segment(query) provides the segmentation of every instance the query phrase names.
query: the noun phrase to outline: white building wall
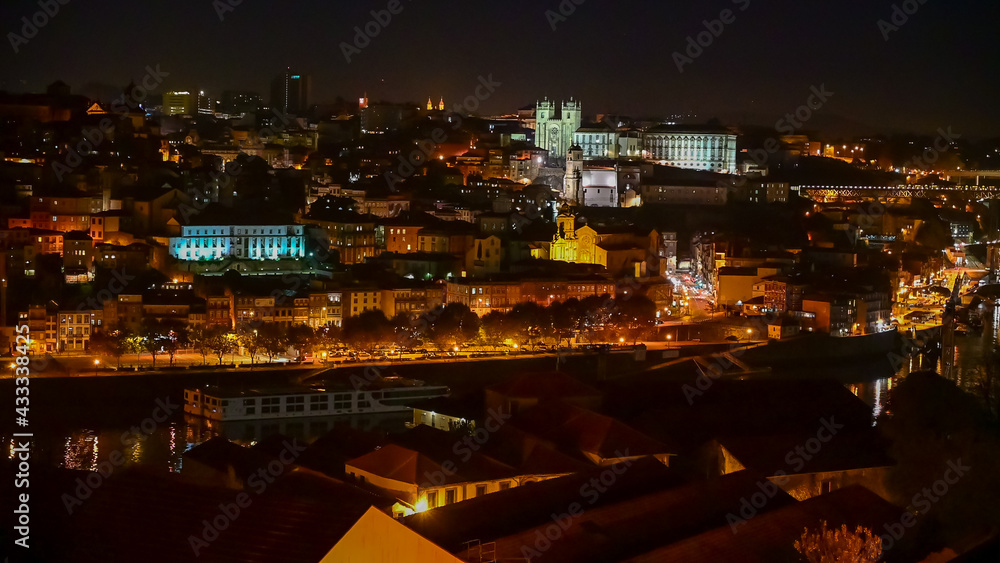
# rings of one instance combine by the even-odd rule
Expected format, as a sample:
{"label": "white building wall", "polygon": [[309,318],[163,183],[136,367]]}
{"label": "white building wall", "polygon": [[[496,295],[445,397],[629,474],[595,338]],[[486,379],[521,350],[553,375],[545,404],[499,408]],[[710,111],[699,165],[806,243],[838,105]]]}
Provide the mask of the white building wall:
{"label": "white building wall", "polygon": [[590,207],[618,207],[618,199],[617,188],[613,187],[591,187],[587,188],[583,188],[583,205]]}

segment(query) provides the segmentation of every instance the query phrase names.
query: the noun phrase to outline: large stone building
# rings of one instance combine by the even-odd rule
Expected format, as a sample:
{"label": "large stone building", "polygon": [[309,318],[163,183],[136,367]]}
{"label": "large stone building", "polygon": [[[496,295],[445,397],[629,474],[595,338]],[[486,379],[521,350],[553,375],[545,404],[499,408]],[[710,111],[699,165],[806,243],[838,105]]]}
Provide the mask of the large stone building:
{"label": "large stone building", "polygon": [[564,181],[564,199],[572,204],[595,207],[630,207],[640,205],[639,188],[645,170],[646,175],[652,171],[652,166],[611,160],[585,160],[584,151],[580,146],[574,145],[567,154],[566,175]]}
{"label": "large stone building", "polygon": [[204,225],[182,226],[181,236],[170,238],[170,254],[175,258],[188,261],[207,260],[220,260],[230,257],[252,260],[275,260],[285,258],[301,258],[305,256],[305,244],[304,227],[300,225],[218,225]]}
{"label": "large stone building", "polygon": [[582,107],[580,102],[572,99],[557,106],[556,102],[546,99],[537,103],[536,116],[536,145],[545,150],[553,157],[563,158],[573,144],[574,133],[581,127],[582,115]]}
{"label": "large stone building", "polygon": [[642,157],[643,137],[642,132],[637,130],[624,130],[616,129],[606,123],[588,123],[579,128],[573,135],[573,144],[582,148],[584,160],[617,159],[637,159]]}
{"label": "large stone building", "polygon": [[647,130],[644,137],[645,160],[655,161],[665,165],[681,168],[735,174],[737,170],[736,162],[737,136],[726,131],[712,128],[668,125],[660,125]]}
{"label": "large stone building", "polygon": [[576,228],[576,217],[569,208],[564,208],[560,213],[558,219],[558,230],[550,246],[549,259],[573,263],[602,265],[612,275],[631,275],[638,277],[647,275],[647,260],[654,254],[659,242],[659,234],[655,231],[645,234],[630,228],[593,227],[588,225],[580,228]]}

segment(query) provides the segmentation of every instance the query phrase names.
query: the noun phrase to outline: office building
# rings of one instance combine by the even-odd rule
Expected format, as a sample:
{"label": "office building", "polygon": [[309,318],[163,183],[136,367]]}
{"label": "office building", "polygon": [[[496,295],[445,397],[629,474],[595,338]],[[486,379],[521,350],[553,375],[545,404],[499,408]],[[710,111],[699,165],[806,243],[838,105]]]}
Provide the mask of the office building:
{"label": "office building", "polygon": [[275,78],[272,84],[272,91],[271,104],[273,110],[299,115],[308,112],[310,108],[311,86],[311,79],[309,75],[300,74],[288,69]]}
{"label": "office building", "polygon": [[177,115],[193,115],[195,108],[195,98],[189,91],[173,91],[164,93],[163,98],[163,113],[170,116]]}

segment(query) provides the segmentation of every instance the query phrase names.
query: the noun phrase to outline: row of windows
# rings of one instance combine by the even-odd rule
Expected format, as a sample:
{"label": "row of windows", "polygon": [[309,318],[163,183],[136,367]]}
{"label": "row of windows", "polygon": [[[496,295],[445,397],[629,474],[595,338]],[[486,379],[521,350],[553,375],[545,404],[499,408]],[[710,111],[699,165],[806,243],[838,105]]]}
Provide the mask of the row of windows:
{"label": "row of windows", "polygon": [[[446,489],[444,499],[445,505],[453,504],[457,502],[458,489]],[[427,505],[432,508],[439,506],[439,499],[437,491],[432,491],[427,493]],[[481,497],[487,494],[487,485],[476,485],[475,497]],[[510,482],[504,481],[499,484],[499,491],[508,490],[510,487]]]}
{"label": "row of windows", "polygon": [[[235,239],[235,245],[238,246],[246,245],[252,248],[259,246],[263,247],[282,246],[294,246],[304,245],[304,241],[299,237],[268,237],[261,239],[262,238]],[[205,239],[200,238],[196,239],[183,239],[178,241],[177,248],[184,248],[185,246],[197,248],[205,248],[223,246],[234,243],[231,238],[209,238]]]}
{"label": "row of windows", "polygon": [[[240,228],[235,229],[235,233],[238,235],[285,235],[291,232],[297,234],[301,232],[301,227],[267,227],[246,229]],[[210,235],[229,235],[234,229],[231,228],[216,228],[194,229],[185,229],[187,236]]]}

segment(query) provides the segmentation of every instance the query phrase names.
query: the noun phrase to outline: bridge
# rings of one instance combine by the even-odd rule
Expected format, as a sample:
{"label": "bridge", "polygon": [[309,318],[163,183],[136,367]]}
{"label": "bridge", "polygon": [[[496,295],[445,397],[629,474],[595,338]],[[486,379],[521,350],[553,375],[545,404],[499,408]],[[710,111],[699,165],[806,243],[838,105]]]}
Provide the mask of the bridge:
{"label": "bridge", "polygon": [[958,185],[952,186],[930,185],[911,185],[904,184],[893,186],[885,186],[869,185],[865,186],[831,185],[809,185],[793,186],[793,191],[797,189],[801,195],[807,196],[815,199],[823,199],[843,197],[908,198],[930,198],[939,196],[956,195],[972,196],[981,199],[1000,199],[1000,185],[985,186],[975,185]]}

